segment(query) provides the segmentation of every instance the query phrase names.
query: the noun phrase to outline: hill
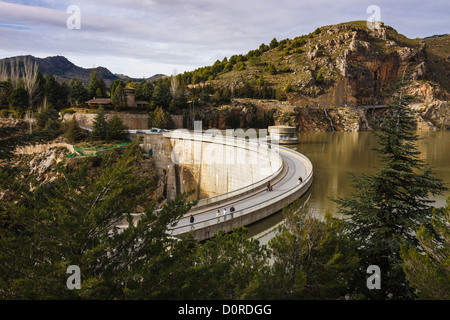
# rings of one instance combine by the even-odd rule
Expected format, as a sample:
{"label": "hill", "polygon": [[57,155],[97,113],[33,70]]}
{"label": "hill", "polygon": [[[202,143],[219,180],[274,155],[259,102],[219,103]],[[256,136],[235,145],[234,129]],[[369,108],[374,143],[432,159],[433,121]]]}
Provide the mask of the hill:
{"label": "hill", "polygon": [[407,66],[407,78],[416,81],[423,81],[439,85],[445,91],[450,91],[450,64],[449,59],[450,35],[435,36],[424,39],[410,39],[400,34],[394,29],[381,23],[380,28],[372,30],[368,29],[365,21],[355,21],[335,25],[320,27],[310,34],[280,41],[273,39],[269,45],[263,44],[258,49],[252,50],[245,55],[236,55],[217,62],[212,66],[201,68],[185,74],[187,81],[194,85],[204,82],[210,82],[217,86],[231,88],[240,88],[248,81],[254,85],[261,84],[286,91],[291,102],[304,105],[341,106],[346,104],[355,105],[364,105],[383,104],[388,102],[387,97],[397,89],[399,79]]}
{"label": "hill", "polygon": [[368,28],[366,21],[354,21],[318,28],[309,34],[279,41],[275,38],[268,44],[261,44],[258,49],[219,60],[212,65],[184,73],[183,80],[194,93],[212,93],[213,105],[220,103],[221,92],[230,92],[232,104],[201,110],[201,117],[208,127],[241,126],[253,125],[253,119],[273,119],[275,124],[298,126],[299,130],[312,131],[330,130],[330,119],[334,124],[334,129],[346,131],[371,130],[371,118],[382,116],[384,110],[372,111],[364,106],[389,104],[399,92],[401,78],[405,75],[407,86],[403,87],[403,95],[407,98],[414,113],[418,129],[435,130],[450,127],[450,63],[449,58],[450,38],[448,34],[420,39],[410,39],[399,33],[393,28],[380,23],[379,28],[372,30]]}

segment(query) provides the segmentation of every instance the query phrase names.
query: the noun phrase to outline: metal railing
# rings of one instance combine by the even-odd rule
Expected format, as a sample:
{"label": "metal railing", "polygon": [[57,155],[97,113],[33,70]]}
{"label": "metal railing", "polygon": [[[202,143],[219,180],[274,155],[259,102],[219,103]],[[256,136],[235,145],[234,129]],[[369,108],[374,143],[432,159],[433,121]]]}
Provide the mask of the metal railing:
{"label": "metal railing", "polygon": [[[235,137],[231,138],[227,136],[220,136],[220,139],[216,139],[219,137],[212,134],[185,132],[174,132],[164,136],[166,137],[175,138],[184,139],[186,139],[198,141],[224,144],[247,149],[248,150],[252,150],[265,155],[268,153],[275,157],[276,161],[278,161],[277,170],[267,177],[244,187],[215,196],[200,200],[194,208],[194,210],[208,205],[226,200],[230,200],[242,194],[252,191],[265,185],[269,181],[277,177],[283,171],[283,162],[276,148],[272,148],[271,145],[265,142],[255,142],[253,141]],[[238,146],[237,142],[244,143],[239,145]],[[265,153],[261,152],[263,149]]]}
{"label": "metal railing", "polygon": [[189,232],[195,229],[199,229],[225,222],[228,218],[233,219],[242,216],[250,214],[258,210],[277,203],[303,189],[307,190],[310,186],[312,182],[313,172],[313,165],[307,157],[291,149],[283,147],[279,147],[279,149],[291,154],[300,159],[305,166],[308,174],[301,184],[298,184],[290,190],[276,197],[231,213],[227,213],[226,215],[221,214],[220,217],[214,217],[187,225],[179,226],[175,225],[174,227],[170,228],[171,234],[175,236],[178,235]]}

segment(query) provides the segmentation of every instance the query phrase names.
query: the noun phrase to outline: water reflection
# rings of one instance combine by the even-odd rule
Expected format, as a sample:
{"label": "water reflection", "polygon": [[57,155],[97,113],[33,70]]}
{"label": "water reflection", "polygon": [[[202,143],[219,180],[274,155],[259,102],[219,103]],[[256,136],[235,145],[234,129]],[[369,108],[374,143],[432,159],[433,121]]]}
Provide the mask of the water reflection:
{"label": "water reflection", "polygon": [[[379,147],[376,136],[371,132],[359,132],[355,133],[339,132],[326,132],[324,133],[309,133],[299,134],[299,144],[292,148],[307,156],[312,162],[314,166],[314,179],[309,206],[313,210],[324,213],[328,210],[334,214],[337,210],[336,204],[328,198],[350,196],[353,191],[350,178],[349,172],[359,175],[363,173],[374,174],[377,168],[381,166],[376,152],[371,149]],[[433,167],[434,174],[445,182],[450,182],[450,131],[419,131],[418,149],[421,153],[421,157],[428,165]],[[445,205],[445,200],[450,193],[435,198],[437,207]]]}
{"label": "water reflection", "polygon": [[[381,166],[376,152],[370,149],[378,147],[377,138],[372,132],[359,132],[355,133],[341,132],[325,132],[321,133],[306,133],[298,134],[299,144],[289,147],[300,152],[310,159],[314,167],[314,181],[310,190],[308,201],[309,208],[322,214],[329,211],[336,216],[337,206],[330,198],[351,196],[353,189],[349,172],[359,175],[363,173],[372,174],[376,172],[375,168]],[[421,157],[428,165],[433,167],[434,176],[450,184],[450,131],[418,131],[419,138],[418,149],[421,153]],[[435,206],[440,207],[445,205],[446,199],[450,195],[450,191],[433,199],[436,201]],[[259,230],[270,227],[270,223],[262,221],[262,225],[254,224]],[[251,226],[251,232],[256,233]],[[280,222],[280,218],[274,220]]]}

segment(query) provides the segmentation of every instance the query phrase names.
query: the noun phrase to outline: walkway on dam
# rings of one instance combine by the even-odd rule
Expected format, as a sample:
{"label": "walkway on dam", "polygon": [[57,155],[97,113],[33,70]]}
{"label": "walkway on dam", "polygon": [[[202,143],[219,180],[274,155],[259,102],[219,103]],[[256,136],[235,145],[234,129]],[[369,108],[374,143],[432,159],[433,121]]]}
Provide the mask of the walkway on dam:
{"label": "walkway on dam", "polygon": [[[289,152],[284,148],[278,148],[278,152],[284,162],[285,169],[281,177],[273,185],[273,191],[267,191],[265,187],[257,191],[250,195],[244,196],[240,199],[235,199],[225,204],[215,207],[210,207],[205,210],[194,214],[195,221],[191,225],[189,216],[181,218],[171,231],[173,236],[184,234],[197,229],[209,227],[213,225],[220,226],[221,223],[230,222],[230,219],[235,220],[240,216],[252,211],[257,207],[269,206],[277,202],[283,201],[284,196],[290,192],[306,184],[312,184],[312,167],[308,171],[305,165],[305,161],[310,161],[305,158],[304,162],[297,156]],[[230,214],[230,208],[232,204],[236,211]],[[299,177],[302,177],[303,181],[301,185],[298,184]],[[221,214],[219,218],[216,216],[218,208]],[[227,216],[222,214],[225,207],[227,211]],[[234,227],[240,226],[237,222]],[[305,188],[304,192],[309,189]],[[211,234],[213,237],[215,234]]]}

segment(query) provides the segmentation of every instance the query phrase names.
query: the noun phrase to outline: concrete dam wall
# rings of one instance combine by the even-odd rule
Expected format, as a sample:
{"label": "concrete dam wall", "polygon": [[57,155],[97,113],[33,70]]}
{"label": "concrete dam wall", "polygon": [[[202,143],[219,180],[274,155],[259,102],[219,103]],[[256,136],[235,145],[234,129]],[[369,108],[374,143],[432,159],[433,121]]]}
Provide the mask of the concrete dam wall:
{"label": "concrete dam wall", "polygon": [[[164,196],[170,200],[175,198],[177,194],[191,190],[197,190],[190,199],[202,199],[197,206],[201,206],[213,202],[229,199],[235,195],[244,193],[254,188],[259,188],[282,171],[282,160],[275,150],[246,141],[241,138],[225,139],[220,135],[188,133],[186,129],[185,132],[174,132],[170,134],[137,134],[143,137],[142,146],[147,152],[151,150],[159,181],[165,184]],[[213,197],[213,201],[207,200]]]}

